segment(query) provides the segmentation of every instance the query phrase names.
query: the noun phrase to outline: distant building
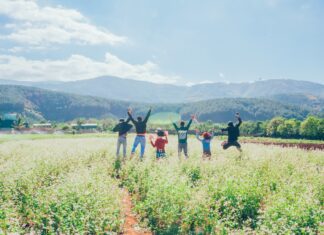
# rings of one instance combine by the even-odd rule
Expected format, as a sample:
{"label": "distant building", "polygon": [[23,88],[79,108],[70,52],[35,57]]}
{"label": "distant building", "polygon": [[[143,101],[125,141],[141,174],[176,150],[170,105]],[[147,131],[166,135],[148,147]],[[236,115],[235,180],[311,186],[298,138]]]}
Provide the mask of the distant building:
{"label": "distant building", "polygon": [[5,113],[7,114],[0,115],[0,128],[5,129],[9,128],[13,128],[17,126],[19,123],[20,118],[18,114],[16,113]]}
{"label": "distant building", "polygon": [[38,124],[33,124],[33,128],[51,128],[52,126],[52,124],[50,123],[36,123]]}
{"label": "distant building", "polygon": [[74,129],[87,130],[93,130],[98,128],[98,124],[94,123],[87,123],[83,124],[80,124],[82,125],[77,124],[73,124],[70,126]]}

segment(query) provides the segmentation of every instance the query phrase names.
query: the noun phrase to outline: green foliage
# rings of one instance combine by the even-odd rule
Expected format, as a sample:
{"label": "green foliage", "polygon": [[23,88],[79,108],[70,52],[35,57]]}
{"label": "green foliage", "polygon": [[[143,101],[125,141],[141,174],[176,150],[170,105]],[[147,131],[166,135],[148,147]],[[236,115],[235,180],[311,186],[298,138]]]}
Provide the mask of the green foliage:
{"label": "green foliage", "polygon": [[313,116],[310,116],[304,120],[301,124],[300,133],[307,138],[314,139],[318,138],[319,135],[322,139],[324,137],[323,126],[323,119],[320,119]]}
{"label": "green foliage", "polygon": [[106,143],[94,140],[76,141],[71,139],[61,140],[50,139],[31,143],[27,141],[14,143],[8,142],[0,146],[0,172],[0,233],[15,233],[24,234],[28,233],[45,234],[106,234],[110,232],[120,233],[123,220],[121,213],[121,193],[118,187],[118,182],[109,176],[113,170],[113,158],[107,158],[107,152],[105,152]]}
{"label": "green foliage", "polygon": [[[200,159],[200,155],[191,155],[189,160],[181,161],[172,154],[167,160],[155,162],[153,158],[140,163],[136,161],[127,161],[122,169],[121,178],[124,185],[132,192],[136,211],[141,218],[142,226],[148,226],[158,234],[229,234],[233,233],[244,234],[274,233],[285,234],[318,234],[323,216],[321,208],[322,189],[321,182],[323,178],[315,169],[315,164],[322,165],[321,152],[308,152],[301,150],[291,149],[271,148],[263,146],[248,146],[244,145],[244,160],[240,161],[233,159],[234,152],[222,151],[217,148],[216,153],[211,161],[204,161]],[[191,148],[195,149],[199,143],[189,141]],[[173,148],[169,151],[176,154]]]}
{"label": "green foliage", "polygon": [[105,135],[103,139],[92,136],[76,138],[28,140],[7,141],[0,144],[0,233],[68,234],[98,234],[121,233],[124,217],[122,213],[122,186],[131,192],[134,206],[133,210],[137,213],[142,227],[147,227],[158,234],[319,234],[324,216],[322,208],[324,200],[323,175],[320,169],[323,167],[322,151],[308,151],[291,148],[270,147],[252,144],[244,144],[243,160],[237,160],[235,149],[225,151],[220,148],[220,141],[216,138],[212,144],[213,159],[207,161],[200,158],[201,143],[192,138],[188,139],[191,154],[188,160],[179,160],[177,156],[176,137],[170,135],[170,142],[167,148],[168,158],[156,162],[154,148],[148,148],[145,159],[141,162],[135,157],[124,162],[115,158],[115,139]]}

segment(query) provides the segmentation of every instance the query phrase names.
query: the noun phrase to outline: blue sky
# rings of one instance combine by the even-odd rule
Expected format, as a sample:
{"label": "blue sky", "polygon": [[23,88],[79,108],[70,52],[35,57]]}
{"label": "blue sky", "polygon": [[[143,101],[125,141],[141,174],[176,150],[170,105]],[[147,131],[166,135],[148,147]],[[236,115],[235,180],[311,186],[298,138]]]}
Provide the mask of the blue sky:
{"label": "blue sky", "polygon": [[324,83],[324,0],[224,0],[220,1],[212,0],[197,1],[173,0],[156,1],[148,0],[114,0],[98,0],[94,1],[82,0],[16,0],[0,0],[0,73],[2,79],[33,80],[74,80],[91,78],[106,75],[163,83],[187,84],[209,82],[238,82],[283,78],[312,81]]}

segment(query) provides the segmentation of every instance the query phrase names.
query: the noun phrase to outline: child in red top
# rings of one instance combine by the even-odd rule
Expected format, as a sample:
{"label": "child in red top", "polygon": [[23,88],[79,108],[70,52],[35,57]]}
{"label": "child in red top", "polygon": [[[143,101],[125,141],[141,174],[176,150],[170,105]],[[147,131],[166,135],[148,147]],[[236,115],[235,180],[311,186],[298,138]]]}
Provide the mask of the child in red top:
{"label": "child in red top", "polygon": [[156,158],[159,159],[165,157],[165,145],[168,144],[168,140],[167,135],[168,133],[163,131],[159,129],[157,132],[157,137],[154,142],[154,138],[152,135],[151,138],[150,138],[152,146],[156,148]]}

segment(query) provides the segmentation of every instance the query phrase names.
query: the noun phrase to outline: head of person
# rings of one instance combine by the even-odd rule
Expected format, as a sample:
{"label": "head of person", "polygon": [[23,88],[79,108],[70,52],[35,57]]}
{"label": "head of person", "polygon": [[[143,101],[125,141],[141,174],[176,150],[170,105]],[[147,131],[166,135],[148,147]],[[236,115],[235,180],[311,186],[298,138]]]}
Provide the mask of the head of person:
{"label": "head of person", "polygon": [[181,127],[184,127],[185,125],[185,121],[181,121],[180,124]]}
{"label": "head of person", "polygon": [[142,120],[143,120],[141,116],[138,116],[137,119],[138,122],[142,122]]}
{"label": "head of person", "polygon": [[157,131],[157,135],[158,137],[162,137],[165,136],[165,132],[161,129],[158,129]]}
{"label": "head of person", "polygon": [[228,122],[228,127],[234,127],[234,126],[233,122],[229,121],[231,122]]}
{"label": "head of person", "polygon": [[124,123],[125,121],[125,119],[121,118],[120,120],[119,118],[119,123]]}
{"label": "head of person", "polygon": [[205,132],[202,134],[204,139],[209,140],[207,139],[211,139],[211,134],[209,132]]}

